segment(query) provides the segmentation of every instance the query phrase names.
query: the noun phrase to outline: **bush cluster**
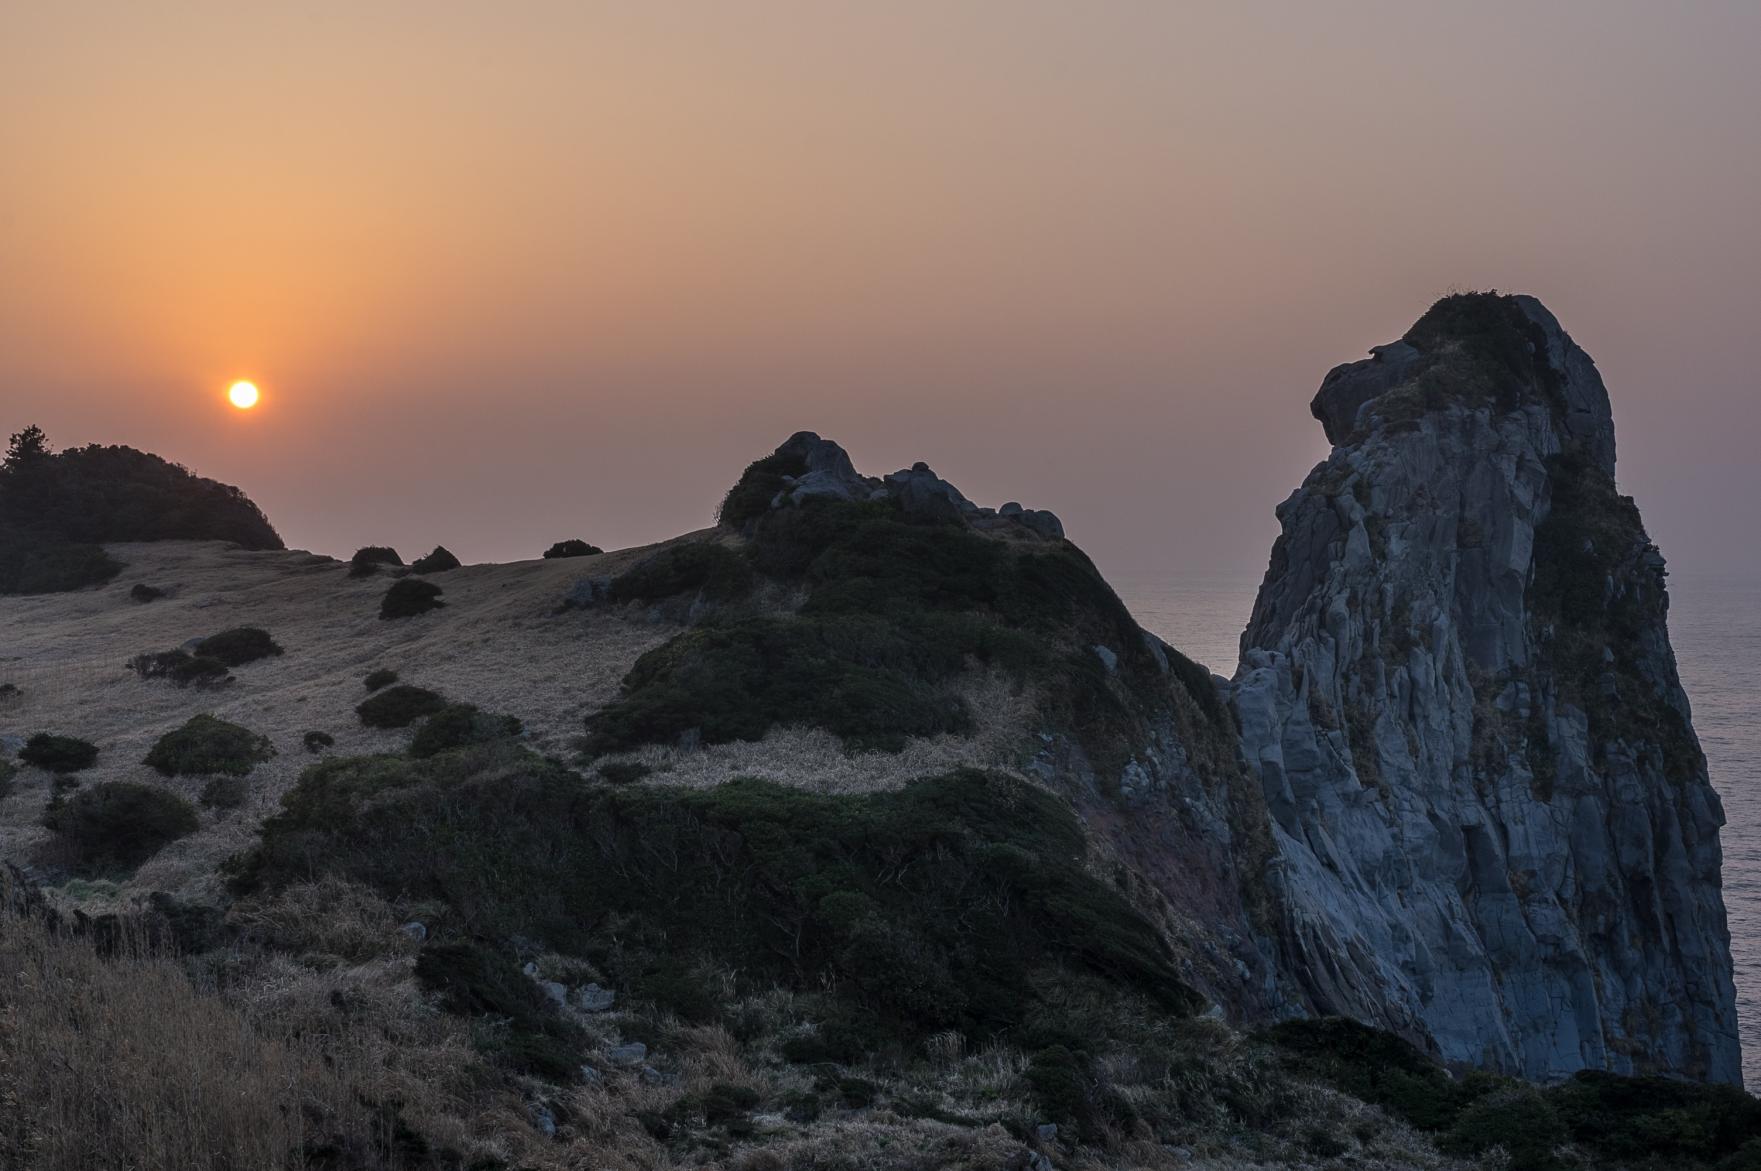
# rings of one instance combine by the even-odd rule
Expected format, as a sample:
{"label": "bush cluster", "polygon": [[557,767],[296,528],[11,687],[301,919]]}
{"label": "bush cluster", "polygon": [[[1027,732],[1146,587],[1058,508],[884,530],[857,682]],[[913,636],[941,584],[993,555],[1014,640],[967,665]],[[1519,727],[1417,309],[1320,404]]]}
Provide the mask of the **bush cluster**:
{"label": "bush cluster", "polygon": [[351,557],[350,562],[349,577],[356,578],[370,576],[378,572],[382,566],[402,567],[404,563],[396,550],[390,547],[374,546],[367,546],[358,549]]}
{"label": "bush cluster", "polygon": [[125,447],[91,445],[53,453],[41,428],[28,427],[13,436],[0,470],[0,593],[39,593],[75,589],[112,580],[123,568],[100,547],[106,542],[180,539],[229,541],[249,549],[281,549],[283,544],[260,510],[235,488],[202,478],[158,457]]}
{"label": "bush cluster", "polygon": [[1481,1071],[1456,1080],[1434,1061],[1398,1037],[1352,1021],[1328,1018],[1280,1023],[1260,1035],[1283,1052],[1292,1071],[1326,1082],[1345,1093],[1383,1108],[1417,1128],[1435,1134],[1439,1147],[1449,1153],[1477,1157],[1496,1146],[1505,1148],[1512,1171],[1563,1171],[1567,1165],[1554,1152],[1568,1140],[1593,1156],[1598,1164],[1735,1168],[1761,1147],[1761,1103],[1736,1087],[1694,1083],[1659,1077],[1629,1077],[1598,1071],[1582,1071],[1563,1083],[1540,1087]]}
{"label": "bush cluster", "polygon": [[357,706],[356,711],[362,723],[369,727],[390,729],[406,727],[424,717],[433,715],[447,706],[447,701],[437,693],[427,689],[407,684],[399,684],[377,692]]}
{"label": "bush cluster", "polygon": [[459,568],[461,564],[458,558],[443,546],[436,546],[431,553],[412,562],[409,568],[412,573],[419,574],[437,573]]}
{"label": "bush cluster", "polygon": [[515,717],[484,712],[470,704],[450,704],[441,708],[424,721],[414,736],[409,749],[411,755],[418,758],[429,757],[445,751],[488,743],[521,735],[523,723]]}
{"label": "bush cluster", "polygon": [[642,656],[626,678],[621,698],[587,719],[588,750],[599,753],[626,751],[645,743],[668,743],[694,728],[705,743],[760,739],[775,724],[802,724],[827,728],[853,748],[900,750],[908,737],[969,730],[972,719],[963,702],[939,686],[965,666],[959,648],[902,638],[894,626],[876,619],[753,618],[727,626],[694,630]]}
{"label": "bush cluster", "polygon": [[707,601],[722,602],[738,599],[749,593],[756,579],[748,560],[739,553],[714,541],[694,541],[662,549],[611,580],[607,594],[612,602],[655,601],[689,592],[697,594]]}
{"label": "bush cluster", "polygon": [[241,776],[219,775],[211,778],[204,786],[199,797],[199,803],[203,808],[213,810],[232,810],[242,807],[248,798],[249,786]]}
{"label": "bush cluster", "polygon": [[17,755],[22,762],[62,775],[78,772],[92,767],[96,762],[99,750],[95,745],[82,739],[45,733],[31,735]]}
{"label": "bush cluster", "polygon": [[[974,663],[993,665],[1037,686],[1050,721],[1077,731],[1098,767],[1121,767],[1161,681],[1161,660],[1151,654],[1136,623],[1090,562],[1069,543],[1027,545],[987,537],[956,523],[917,522],[886,501],[861,504],[816,499],[797,507],[752,516],[745,554],[710,541],[674,546],[612,581],[613,600],[652,599],[694,589],[724,600],[750,591],[757,574],[806,593],[799,615],[731,622],[687,632],[638,661],[618,699],[587,721],[591,751],[622,751],[643,743],[668,743],[696,728],[704,740],[757,739],[775,724],[810,724],[833,731],[850,747],[896,749],[912,736],[965,731],[971,724],[963,707],[947,694],[954,677]],[[1233,734],[1208,672],[1168,650],[1167,667],[1218,735]],[[1091,652],[1060,650],[1104,644],[1118,655],[1120,679],[1113,679]]]}
{"label": "bush cluster", "polygon": [[130,590],[130,598],[137,603],[147,603],[164,597],[164,590],[142,583],[136,583]]}
{"label": "bush cluster", "polygon": [[132,782],[114,781],[97,784],[49,807],[41,824],[54,833],[69,852],[75,870],[90,874],[133,870],[169,843],[195,831],[200,824],[194,808],[183,798],[159,788]]}
{"label": "bush cluster", "polygon": [[223,774],[244,777],[258,764],[274,757],[275,751],[268,737],[208,714],[200,714],[159,738],[143,762],[165,776]]}
{"label": "bush cluster", "polygon": [[380,620],[388,620],[410,617],[443,607],[447,604],[439,600],[442,589],[430,582],[413,578],[403,578],[393,584],[382,600],[379,613]]}
{"label": "bush cluster", "polygon": [[195,657],[215,660],[230,668],[240,666],[263,658],[283,655],[283,650],[264,629],[252,627],[241,627],[226,630],[201,640],[194,649]]}
{"label": "bush cluster", "polygon": [[312,730],[303,734],[302,742],[307,752],[314,755],[321,754],[324,750],[334,746],[335,742],[334,737],[324,731]]}
{"label": "bush cluster", "polygon": [[384,668],[379,668],[368,673],[363,680],[364,687],[370,692],[378,691],[385,687],[397,682],[399,677],[396,671]]}
{"label": "bush cluster", "polygon": [[148,653],[136,656],[126,665],[144,680],[165,678],[177,686],[217,687],[232,683],[233,677],[225,664],[214,658],[195,656],[180,649],[171,651]]}
{"label": "bush cluster", "polygon": [[542,555],[544,559],[570,558],[602,554],[602,549],[577,538],[560,541],[553,544]]}
{"label": "bush cluster", "polygon": [[725,496],[718,509],[716,518],[719,524],[735,528],[743,528],[767,513],[774,498],[786,485],[786,478],[798,477],[807,473],[805,462],[800,456],[778,452],[751,463]]}
{"label": "bush cluster", "polygon": [[[529,755],[518,767],[457,754],[425,761],[380,757],[329,760],[308,768],[237,873],[238,889],[277,887],[319,871],[399,892],[444,892],[461,931],[537,937],[553,947],[582,949],[621,982],[686,1015],[719,1010],[690,975],[699,961],[735,969],[754,982],[837,990],[843,1036],[856,1046],[953,1027],[976,1038],[1008,1032],[1030,1016],[1047,974],[1070,969],[1134,990],[1173,1012],[1189,1011],[1199,1000],[1179,979],[1157,930],[1119,894],[1085,871],[1083,832],[1068,807],[1051,795],[1005,776],[966,770],[914,783],[899,791],[832,798],[747,779],[708,789],[584,786],[567,770]],[[619,945],[608,953],[602,925],[620,922]]]}

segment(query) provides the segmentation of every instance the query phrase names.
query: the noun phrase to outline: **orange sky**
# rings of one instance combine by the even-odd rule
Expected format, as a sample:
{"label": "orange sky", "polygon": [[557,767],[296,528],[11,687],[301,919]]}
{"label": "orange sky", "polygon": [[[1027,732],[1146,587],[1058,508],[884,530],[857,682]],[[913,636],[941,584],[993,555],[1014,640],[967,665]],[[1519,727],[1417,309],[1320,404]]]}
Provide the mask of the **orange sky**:
{"label": "orange sky", "polygon": [[[292,544],[342,555],[369,541],[416,552],[441,541],[469,560],[529,557],[562,536],[621,546],[699,526],[740,467],[801,427],[839,438],[872,473],[926,459],[978,501],[1050,507],[1108,570],[1183,574],[1259,572],[1276,529],[1271,510],[1326,449],[1305,405],[1327,368],[1393,336],[1451,286],[1536,292],[1598,360],[1615,398],[1623,477],[1678,571],[1758,568],[1756,310],[1761,273],[1761,5],[1549,3],[750,3],[301,4],[7,4],[0,26],[0,433],[38,421],[58,444],[119,441],[159,452],[250,491]],[[249,417],[223,405],[228,381],[255,378],[266,399]]]}

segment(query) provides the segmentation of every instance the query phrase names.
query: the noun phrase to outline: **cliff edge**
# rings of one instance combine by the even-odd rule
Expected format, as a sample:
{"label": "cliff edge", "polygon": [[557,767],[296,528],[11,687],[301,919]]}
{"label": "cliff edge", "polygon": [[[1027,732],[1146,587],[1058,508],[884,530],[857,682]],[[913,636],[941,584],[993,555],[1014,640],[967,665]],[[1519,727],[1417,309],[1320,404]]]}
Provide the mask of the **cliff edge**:
{"label": "cliff edge", "polygon": [[1277,510],[1283,528],[1242,643],[1243,662],[1230,690],[1248,766],[1258,776],[1273,823],[1277,857],[1270,876],[1281,918],[1272,944],[1293,1010],[1370,1021],[1432,1047],[1444,1058],[1547,1080],[1587,1068],[1737,1082],[1741,1078],[1728,929],[1721,893],[1720,802],[1710,784],[1668,638],[1664,563],[1630,499],[1616,493],[1613,415],[1595,365],[1535,298],[1482,293],[1442,299],[1400,340],[1329,372],[1312,406],[1335,450]]}

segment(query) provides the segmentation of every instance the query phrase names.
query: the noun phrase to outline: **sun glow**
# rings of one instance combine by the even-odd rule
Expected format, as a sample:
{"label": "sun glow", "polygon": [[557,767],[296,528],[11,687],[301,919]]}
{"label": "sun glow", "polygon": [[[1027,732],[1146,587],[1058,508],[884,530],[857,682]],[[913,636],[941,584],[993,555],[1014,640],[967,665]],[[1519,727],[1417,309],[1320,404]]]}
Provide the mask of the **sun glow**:
{"label": "sun glow", "polygon": [[231,385],[228,391],[228,398],[235,407],[241,409],[249,409],[254,407],[259,399],[259,392],[256,386],[248,381],[237,381]]}

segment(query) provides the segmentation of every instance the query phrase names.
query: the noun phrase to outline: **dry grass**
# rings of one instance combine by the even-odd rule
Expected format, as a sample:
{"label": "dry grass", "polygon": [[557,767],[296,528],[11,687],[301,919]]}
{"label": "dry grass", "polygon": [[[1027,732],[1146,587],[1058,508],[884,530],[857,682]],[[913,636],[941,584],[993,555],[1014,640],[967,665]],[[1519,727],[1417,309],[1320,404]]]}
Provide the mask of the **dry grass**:
{"label": "dry grass", "polygon": [[267,1038],[218,998],[199,995],[176,963],[138,948],[112,961],[99,958],[89,945],[27,919],[8,918],[0,930],[0,1165],[35,1171],[92,1171],[174,1167],[197,1171],[300,1166],[300,1151],[343,1133],[371,1139],[385,1124],[360,1102],[376,1098],[373,1062],[342,1044],[320,1051],[315,1045]]}
{"label": "dry grass", "polygon": [[[361,679],[373,667],[391,667],[409,682],[524,720],[534,749],[564,755],[581,732],[584,715],[610,701],[635,658],[675,634],[678,628],[614,611],[558,611],[570,584],[580,577],[616,573],[651,550],[639,549],[584,558],[464,567],[438,576],[449,607],[407,621],[381,622],[376,615],[388,578],[349,579],[345,564],[304,552],[249,552],[211,541],[110,545],[128,569],[107,587],[65,594],[0,598],[0,679],[21,689],[0,708],[0,733],[54,731],[86,738],[101,748],[97,767],[80,775],[85,784],[121,779],[169,788],[194,802],[203,778],[163,778],[140,762],[160,735],[206,711],[269,736],[279,755],[251,772],[246,805],[222,817],[204,815],[203,828],[147,862],[130,886],[212,901],[215,865],[246,842],[312,758],[301,742],[307,730],[333,735],[338,755],[403,750],[409,733],[362,728],[353,708],[367,695]],[[203,690],[141,680],[123,666],[130,657],[243,624],[267,628],[286,653],[241,667],[225,689]],[[49,835],[37,823],[50,794],[50,778],[40,770],[24,769],[0,807],[0,856],[20,862],[41,857]],[[145,606],[130,601],[127,589],[140,580],[170,589],[169,597]]]}

